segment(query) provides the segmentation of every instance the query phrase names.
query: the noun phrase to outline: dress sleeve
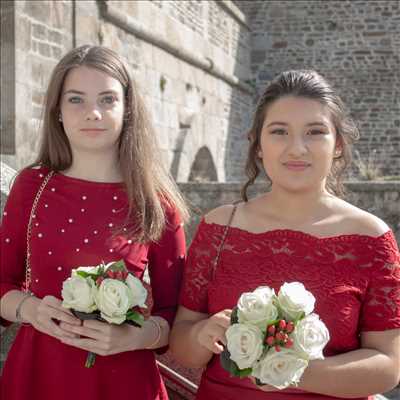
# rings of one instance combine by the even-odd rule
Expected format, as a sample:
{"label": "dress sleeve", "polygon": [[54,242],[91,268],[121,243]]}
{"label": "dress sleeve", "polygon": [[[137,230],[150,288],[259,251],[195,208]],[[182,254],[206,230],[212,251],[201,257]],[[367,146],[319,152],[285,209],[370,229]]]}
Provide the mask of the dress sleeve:
{"label": "dress sleeve", "polygon": [[193,311],[208,314],[208,288],[212,278],[212,267],[217,255],[218,249],[222,239],[223,227],[219,225],[206,223],[202,218],[188,252],[188,256],[184,271],[183,284],[180,297],[180,304]]}
{"label": "dress sleeve", "polygon": [[[24,170],[16,178],[10,192],[5,205],[0,230],[0,298],[6,294],[9,290],[21,290],[25,277],[26,249],[26,234],[29,217],[33,201],[33,189],[31,175],[33,174],[28,170]],[[1,319],[1,324],[8,324],[6,320]]]}
{"label": "dress sleeve", "polygon": [[163,317],[171,327],[177,310],[179,292],[181,284],[183,267],[185,261],[186,251],[185,237],[183,225],[177,212],[175,210],[167,213],[167,224],[164,232],[159,242],[152,244],[149,250],[149,271],[153,301],[152,315]]}
{"label": "dress sleeve", "polygon": [[370,268],[370,274],[369,284],[362,308],[361,317],[361,331],[379,331],[400,328],[400,254],[393,233],[390,231],[377,239],[375,250],[375,257]]}

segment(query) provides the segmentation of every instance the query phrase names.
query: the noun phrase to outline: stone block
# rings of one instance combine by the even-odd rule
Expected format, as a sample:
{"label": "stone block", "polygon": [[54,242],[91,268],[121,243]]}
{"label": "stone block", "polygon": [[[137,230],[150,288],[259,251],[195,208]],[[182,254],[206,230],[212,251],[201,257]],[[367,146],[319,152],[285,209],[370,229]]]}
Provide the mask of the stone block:
{"label": "stone block", "polygon": [[51,47],[48,43],[40,42],[38,43],[39,53],[43,56],[49,58],[53,57],[52,56],[52,52]]}
{"label": "stone block", "polygon": [[25,1],[24,13],[33,19],[47,24],[50,20],[51,14],[51,9],[53,1],[44,1],[39,0],[35,1]]}
{"label": "stone block", "polygon": [[43,25],[38,23],[33,23],[32,26],[32,34],[35,39],[43,40],[47,39],[47,30],[46,26]]}

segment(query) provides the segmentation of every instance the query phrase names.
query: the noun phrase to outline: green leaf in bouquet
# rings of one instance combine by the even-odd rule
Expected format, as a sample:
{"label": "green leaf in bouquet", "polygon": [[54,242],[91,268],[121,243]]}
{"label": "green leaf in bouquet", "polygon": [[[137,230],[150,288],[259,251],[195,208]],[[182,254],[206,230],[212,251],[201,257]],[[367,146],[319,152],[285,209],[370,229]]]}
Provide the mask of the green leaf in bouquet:
{"label": "green leaf in bouquet", "polygon": [[82,277],[85,278],[90,277],[88,276],[92,275],[84,271],[76,271],[76,273],[77,275]]}
{"label": "green leaf in bouquet", "polygon": [[230,354],[227,348],[225,347],[223,352],[221,353],[220,358],[221,366],[233,376],[242,378],[246,377],[250,375],[252,371],[252,368],[248,368],[241,370],[234,361],[230,359]]}
{"label": "green leaf in bouquet", "polygon": [[231,322],[231,325],[238,323],[238,308],[236,307],[235,306],[232,310],[230,322]]}
{"label": "green leaf in bouquet", "polygon": [[145,319],[143,315],[137,311],[129,310],[126,315],[126,322],[138,327],[142,327],[143,324]]}
{"label": "green leaf in bouquet", "polygon": [[98,273],[94,274],[95,273],[89,273],[85,271],[77,271],[76,273],[77,275],[82,277],[86,279],[86,278],[90,278],[95,282],[100,275]]}
{"label": "green leaf in bouquet", "polygon": [[115,262],[111,264],[108,268],[108,270],[111,270],[115,272],[120,271],[126,271],[127,269],[124,260],[121,259],[121,260]]}
{"label": "green leaf in bouquet", "polygon": [[104,261],[99,265],[98,272],[98,276],[103,276],[105,271],[105,266]]}
{"label": "green leaf in bouquet", "polygon": [[296,326],[299,321],[305,318],[305,312],[302,312],[300,316],[293,321],[294,325]]}

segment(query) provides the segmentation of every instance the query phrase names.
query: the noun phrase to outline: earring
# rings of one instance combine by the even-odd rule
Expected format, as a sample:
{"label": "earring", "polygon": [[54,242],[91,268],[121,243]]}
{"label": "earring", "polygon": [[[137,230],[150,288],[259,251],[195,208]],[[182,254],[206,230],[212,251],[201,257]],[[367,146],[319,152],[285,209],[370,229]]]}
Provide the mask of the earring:
{"label": "earring", "polygon": [[60,122],[62,122],[62,117],[61,113],[59,113],[58,120]]}
{"label": "earring", "polygon": [[342,153],[341,149],[336,149],[334,153],[334,159],[340,159],[342,157]]}
{"label": "earring", "polygon": [[263,154],[261,150],[259,150],[257,154],[257,155],[261,160],[263,158]]}

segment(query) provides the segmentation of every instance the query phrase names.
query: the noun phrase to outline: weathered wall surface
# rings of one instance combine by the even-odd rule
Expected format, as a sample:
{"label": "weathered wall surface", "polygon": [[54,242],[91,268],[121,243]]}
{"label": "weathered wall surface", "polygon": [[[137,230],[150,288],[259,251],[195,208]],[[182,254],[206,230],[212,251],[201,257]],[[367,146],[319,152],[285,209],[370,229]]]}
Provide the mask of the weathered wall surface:
{"label": "weathered wall surface", "polygon": [[354,116],[359,122],[361,133],[361,139],[356,147],[364,160],[370,159],[371,164],[378,163],[383,174],[390,175],[400,175],[400,6],[399,0],[339,1],[280,1],[266,0],[246,1],[238,0],[234,2],[246,13],[252,30],[251,39],[251,63],[252,77],[259,93],[275,75],[283,70],[313,68],[329,79],[338,90]]}
{"label": "weathered wall surface", "polygon": [[[381,218],[389,225],[396,235],[397,241],[400,245],[400,181],[394,182],[347,182],[346,187],[347,193],[346,200],[355,205]],[[233,202],[241,200],[240,192],[242,185],[238,182],[233,183],[205,183],[201,184],[187,183],[181,183],[178,185],[188,200],[198,211],[197,215],[193,216],[186,230],[190,240],[199,221],[199,216],[216,207],[223,204],[232,204]],[[266,186],[260,181],[249,188],[249,197],[257,196],[265,191]]]}
{"label": "weathered wall surface", "polygon": [[[245,142],[245,134],[252,105],[252,88],[244,82],[250,74],[250,33],[244,14],[230,1],[217,2],[213,1],[99,1],[90,0],[86,1],[17,1],[14,6],[16,33],[15,37],[16,59],[15,119],[17,123],[14,133],[11,129],[5,135],[15,135],[16,142],[15,153],[3,157],[3,161],[16,168],[20,168],[33,160],[38,144],[39,133],[38,126],[41,114],[44,95],[51,70],[63,54],[74,46],[88,43],[109,46],[122,55],[127,61],[130,71],[137,82],[151,112],[165,160],[175,178],[180,181],[212,179],[216,173],[218,181],[232,180],[241,174],[243,163],[243,154],[237,152],[235,148]],[[191,174],[191,168],[198,152],[203,148],[207,149],[211,156],[210,161],[198,175]]]}

